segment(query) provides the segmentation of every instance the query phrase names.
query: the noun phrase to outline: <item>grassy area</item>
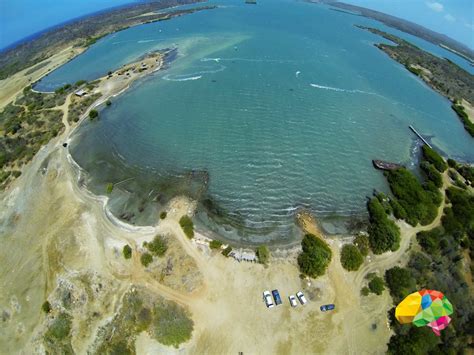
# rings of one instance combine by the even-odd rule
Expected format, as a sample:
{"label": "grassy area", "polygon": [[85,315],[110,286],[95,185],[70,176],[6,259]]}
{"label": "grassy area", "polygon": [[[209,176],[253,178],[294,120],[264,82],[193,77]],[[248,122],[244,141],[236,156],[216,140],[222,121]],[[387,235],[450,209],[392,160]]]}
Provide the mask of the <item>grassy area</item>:
{"label": "grassy area", "polygon": [[190,339],[194,326],[189,314],[185,309],[178,305],[137,287],[132,290],[127,292],[124,297],[119,311],[109,323],[101,327],[91,353],[102,354],[135,354],[135,341],[138,334],[144,331],[151,335],[152,338],[165,345],[177,347],[182,343]]}
{"label": "grassy area", "polygon": [[44,344],[46,348],[49,353],[68,354],[72,354],[73,350],[71,344],[71,336],[70,336],[72,324],[72,320],[71,316],[66,313],[62,312],[55,316],[51,323],[49,325],[44,335]]}
{"label": "grassy area", "polygon": [[194,237],[194,225],[191,218],[189,216],[185,215],[180,218],[179,223],[183,231],[188,238],[191,239]]}
{"label": "grassy area", "polygon": [[311,234],[306,234],[303,239],[302,244],[302,251],[298,257],[298,263],[300,270],[303,274],[313,278],[315,278],[324,274],[332,258],[332,252],[328,245],[322,240]]}
{"label": "grassy area", "polygon": [[73,97],[71,101],[71,105],[69,107],[69,111],[68,120],[71,124],[79,121],[80,118],[93,103],[101,97],[101,94],[97,93],[95,94],[90,94],[84,97],[78,98],[80,97]]}

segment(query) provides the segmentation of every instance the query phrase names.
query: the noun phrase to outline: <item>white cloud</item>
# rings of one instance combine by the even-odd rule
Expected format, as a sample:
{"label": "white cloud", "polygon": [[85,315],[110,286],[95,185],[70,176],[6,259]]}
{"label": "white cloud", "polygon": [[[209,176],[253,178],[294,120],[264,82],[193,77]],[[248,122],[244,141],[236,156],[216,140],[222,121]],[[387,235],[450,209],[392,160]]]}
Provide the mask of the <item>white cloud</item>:
{"label": "white cloud", "polygon": [[451,22],[455,22],[456,18],[455,20],[455,17],[450,14],[446,14],[444,17],[447,21]]}
{"label": "white cloud", "polygon": [[441,3],[437,2],[426,2],[426,5],[432,10],[436,12],[442,12],[444,10],[444,6]]}

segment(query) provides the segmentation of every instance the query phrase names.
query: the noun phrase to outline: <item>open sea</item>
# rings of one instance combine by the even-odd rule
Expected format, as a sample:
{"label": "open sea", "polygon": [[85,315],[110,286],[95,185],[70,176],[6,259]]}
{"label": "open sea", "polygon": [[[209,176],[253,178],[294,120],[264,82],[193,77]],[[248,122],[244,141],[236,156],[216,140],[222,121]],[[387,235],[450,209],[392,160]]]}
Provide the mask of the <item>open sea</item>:
{"label": "open sea", "polygon": [[[47,91],[66,83],[82,79],[91,80],[135,59],[147,51],[166,48],[178,48],[178,57],[162,70],[136,84],[124,94],[114,99],[111,107],[101,109],[99,121],[85,123],[76,133],[71,146],[72,156],[87,173],[85,184],[96,194],[105,194],[107,182],[116,184],[108,205],[117,216],[136,224],[156,223],[158,213],[174,195],[187,194],[201,201],[196,221],[199,227],[206,227],[237,243],[288,243],[300,235],[294,224],[294,212],[303,206],[315,213],[329,232],[341,232],[341,224],[332,222],[342,217],[364,216],[366,199],[374,190],[389,191],[383,175],[372,167],[372,158],[402,163],[413,169],[416,163],[419,144],[407,126],[412,125],[427,138],[441,154],[463,161],[474,162],[474,143],[451,108],[449,102],[373,45],[386,40],[354,26],[358,24],[395,32],[375,21],[333,10],[326,6],[287,0],[259,0],[257,5],[247,5],[242,1],[224,1],[217,9],[199,12],[167,21],[139,26],[105,37],[86,52],[42,80],[35,88]],[[447,57],[453,54],[434,47],[426,49]]]}

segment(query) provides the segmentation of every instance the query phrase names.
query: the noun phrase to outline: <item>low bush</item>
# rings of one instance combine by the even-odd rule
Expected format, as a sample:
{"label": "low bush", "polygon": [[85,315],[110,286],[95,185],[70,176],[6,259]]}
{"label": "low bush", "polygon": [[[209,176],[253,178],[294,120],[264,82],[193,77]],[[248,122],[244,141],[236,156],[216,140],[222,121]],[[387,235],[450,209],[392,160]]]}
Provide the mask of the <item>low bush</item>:
{"label": "low bush", "polygon": [[369,239],[367,235],[363,234],[359,234],[354,240],[353,243],[359,250],[362,256],[364,256],[364,257],[368,255],[370,248]]}
{"label": "low bush", "polygon": [[166,218],[167,217],[167,213],[166,211],[162,211],[160,214],[160,219],[162,220]]}
{"label": "low bush", "polygon": [[185,234],[189,239],[192,239],[194,236],[194,226],[192,221],[190,217],[186,215],[185,215],[180,218],[179,223]]}
{"label": "low bush", "polygon": [[257,255],[259,263],[263,264],[267,264],[269,260],[270,256],[270,253],[268,249],[265,245],[262,245],[258,247],[256,251],[256,255]]}
{"label": "low bush", "polygon": [[222,242],[217,240],[212,240],[209,244],[210,248],[213,249],[220,249],[222,245]]}
{"label": "low bush", "polygon": [[47,300],[42,304],[42,308],[41,306],[43,312],[46,313],[50,313],[51,309],[52,309],[50,304]]}
{"label": "low bush", "polygon": [[132,256],[132,249],[128,244],[124,246],[122,251],[123,253],[124,258],[126,259],[130,259]]}
{"label": "low bush", "polygon": [[434,254],[439,253],[440,249],[439,243],[441,239],[442,235],[442,231],[438,228],[427,231],[422,231],[417,233],[416,237],[419,244],[422,248],[425,251],[429,254]]}
{"label": "low bush", "polygon": [[409,294],[416,291],[416,282],[411,273],[410,270],[396,266],[385,271],[385,281],[392,297],[396,304]]}
{"label": "low bush", "polygon": [[231,252],[232,252],[232,247],[229,246],[225,248],[222,252],[223,255],[227,257],[228,257]]}
{"label": "low bush", "polygon": [[141,255],[140,260],[143,266],[146,267],[153,261],[153,257],[150,253],[146,252]]}
{"label": "low bush", "polygon": [[89,118],[92,120],[98,117],[99,115],[98,111],[94,109],[93,109],[89,111]]}
{"label": "low bush", "polygon": [[150,242],[145,242],[144,245],[152,255],[156,256],[161,257],[165,254],[168,248],[166,241],[161,235],[156,235],[152,241]]}

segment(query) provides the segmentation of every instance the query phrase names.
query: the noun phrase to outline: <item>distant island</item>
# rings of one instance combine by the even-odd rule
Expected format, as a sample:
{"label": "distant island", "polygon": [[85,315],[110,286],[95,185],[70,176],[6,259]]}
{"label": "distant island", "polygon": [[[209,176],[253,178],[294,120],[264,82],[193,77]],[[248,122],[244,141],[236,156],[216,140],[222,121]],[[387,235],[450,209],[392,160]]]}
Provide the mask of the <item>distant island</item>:
{"label": "distant island", "polygon": [[474,101],[474,76],[447,59],[440,58],[425,51],[398,37],[376,29],[362,26],[356,26],[362,29],[365,29],[373,33],[381,36],[395,43],[397,45],[382,44],[382,43],[375,45],[386,53],[392,58],[405,66],[408,70],[422,79],[432,88],[447,98],[452,102],[452,108],[458,115],[469,134],[474,137],[474,119],[472,116],[472,108]]}
{"label": "distant island", "polygon": [[443,34],[433,31],[415,23],[390,15],[370,9],[333,0],[321,0],[311,1],[309,2],[317,2],[324,3],[337,8],[345,10],[354,14],[358,14],[362,16],[374,19],[383,23],[386,25],[415,36],[423,39],[429,42],[439,46],[457,55],[470,62],[471,65],[474,65],[474,51],[465,45]]}
{"label": "distant island", "polygon": [[214,8],[216,6],[206,6],[189,9],[171,11],[166,13],[157,11],[177,6],[201,2],[203,0],[165,0],[158,2],[150,2],[130,5],[74,20],[66,25],[52,28],[50,31],[46,31],[35,38],[8,49],[0,53],[0,80],[5,79],[18,72],[33,65],[41,62],[59,52],[69,48],[86,48],[92,45],[99,39],[111,33],[123,30],[136,25],[166,20],[189,13],[201,10]]}

